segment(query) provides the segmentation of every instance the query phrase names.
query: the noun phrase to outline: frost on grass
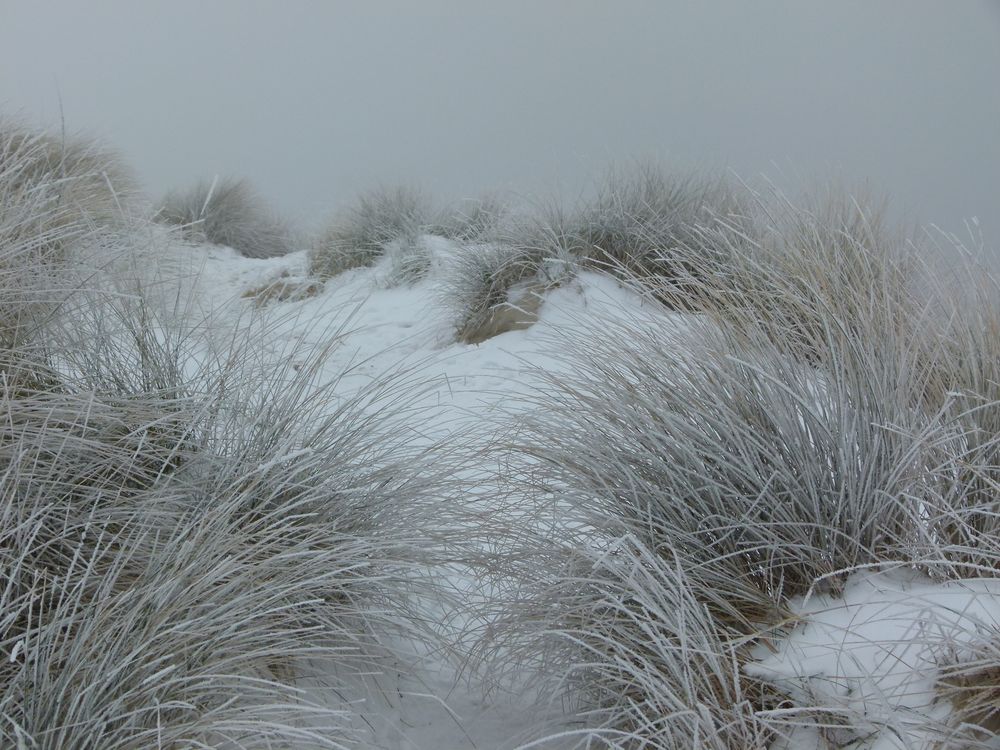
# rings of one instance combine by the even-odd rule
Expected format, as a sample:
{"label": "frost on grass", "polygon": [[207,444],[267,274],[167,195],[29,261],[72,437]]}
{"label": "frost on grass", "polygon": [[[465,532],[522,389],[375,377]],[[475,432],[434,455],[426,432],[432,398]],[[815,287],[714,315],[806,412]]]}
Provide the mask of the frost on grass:
{"label": "frost on grass", "polygon": [[[965,471],[966,441],[946,411],[923,409],[922,400],[932,382],[918,338],[920,309],[905,284],[858,285],[838,275],[842,256],[835,250],[831,257],[813,256],[813,278],[837,279],[838,301],[825,289],[760,274],[755,292],[817,324],[805,350],[770,321],[706,314],[675,330],[638,315],[593,323],[590,336],[568,354],[559,373],[537,373],[543,384],[529,400],[534,410],[515,419],[509,439],[514,458],[506,463],[508,490],[535,510],[521,544],[506,549],[490,569],[511,596],[493,628],[496,653],[540,672],[575,703],[578,746],[678,746],[680,736],[697,736],[695,747],[800,747],[801,737],[868,738],[860,707],[856,722],[827,697],[810,698],[778,673],[748,670],[750,649],[781,641],[799,616],[792,602],[808,593],[839,601],[856,571],[901,565],[933,577],[966,575],[937,523],[976,486],[953,481]],[[755,727],[753,738],[717,729],[702,738],[686,710],[651,711],[659,720],[636,718],[635,712],[677,692],[690,697],[689,711],[723,712],[733,696],[692,697],[691,676],[671,666],[670,656],[638,647],[674,630],[675,609],[644,604],[667,584],[680,587],[712,637],[731,649],[707,648],[687,632],[670,642],[688,658],[713,652],[720,680],[739,687],[746,676],[761,678],[766,688],[746,704],[746,716],[727,727]],[[925,738],[955,729],[932,709],[915,718]],[[613,599],[592,597],[608,570],[623,579]],[[996,544],[981,539],[979,550],[996,560]],[[892,722],[906,705],[887,702]],[[910,311],[918,315],[902,329],[898,324]],[[946,634],[935,645],[944,649],[954,639]],[[833,651],[850,660],[853,646]],[[636,288],[651,288],[650,279],[639,279]],[[865,246],[851,245],[851,253],[867,253]],[[967,530],[973,515],[959,519]],[[660,674],[656,684],[641,675]]]}
{"label": "frost on grass", "polygon": [[[501,399],[521,391],[527,374],[539,387],[512,407],[510,430],[475,457],[492,468],[458,466],[454,425],[415,407],[423,394],[410,381],[372,376],[387,360],[376,357],[345,373],[327,357],[341,333],[242,305],[246,318],[197,318],[183,292],[163,284],[153,305],[148,286],[74,267],[81,244],[141,244],[152,232],[101,234],[80,201],[67,201],[70,174],[45,166],[43,180],[23,182],[49,141],[8,139],[0,174],[0,402],[0,565],[0,745],[16,747],[365,747],[427,736],[400,711],[423,676],[397,650],[407,641],[436,669],[448,655],[489,688],[527,688],[556,719],[535,724],[526,712],[479,746],[780,749],[995,748],[1000,713],[997,506],[997,285],[975,272],[962,301],[934,290],[905,245],[863,202],[841,201],[804,208],[747,195],[724,221],[713,194],[648,176],[608,191],[586,223],[558,207],[526,217],[485,205],[444,221],[404,194],[382,191],[336,231],[331,270],[379,263],[342,286],[345,292],[383,284],[371,297],[412,310],[432,288],[466,342],[531,324],[544,294],[596,259],[594,247],[619,253],[614,275],[602,279],[611,307],[577,294],[582,323],[552,305],[550,340],[535,331],[510,344],[544,341],[537,371],[493,382]],[[228,258],[235,273],[212,290],[243,289],[248,269],[266,267],[276,285],[256,289],[261,299],[290,299],[319,288],[274,272],[290,266]],[[359,352],[413,327],[376,309]],[[454,357],[497,366],[497,347],[454,347]],[[294,306],[323,318],[333,294]],[[171,247],[132,247],[134,267]],[[448,701],[479,711],[470,689]],[[445,434],[453,450],[440,452],[430,436]],[[51,294],[64,275],[73,298]],[[461,572],[446,584],[429,571]],[[467,564],[483,575],[475,589]]]}
{"label": "frost on grass", "polygon": [[784,705],[784,693],[769,681],[739,670],[749,660],[751,640],[738,630],[722,626],[701,598],[701,584],[688,578],[697,562],[663,546],[655,548],[621,525],[599,540],[564,534],[560,542],[535,537],[535,554],[518,553],[523,560],[504,572],[518,576],[502,611],[490,627],[498,649],[488,657],[487,675],[500,681],[534,674],[548,707],[559,706],[568,714],[550,726],[536,725],[518,734],[518,747],[617,748],[646,746],[660,748],[691,747],[718,750],[766,749],[784,730],[780,723],[762,720],[761,713]]}
{"label": "frost on grass", "polygon": [[928,554],[946,559],[952,575],[967,577],[994,577],[1000,570],[1000,522],[996,502],[1000,464],[1000,284],[988,271],[952,246],[950,256],[955,281],[944,289],[935,315],[918,338],[922,353],[921,365],[926,374],[925,386],[919,394],[922,408],[939,413],[942,421],[952,432],[947,442],[948,461],[943,470],[948,481],[942,484],[941,492],[927,503],[927,513],[935,544]]}
{"label": "frost on grass", "polygon": [[432,225],[428,228],[428,232],[463,244],[482,244],[496,239],[505,221],[509,217],[510,208],[499,195],[488,195],[478,199],[472,199],[455,202],[439,212]]}
{"label": "frost on grass", "polygon": [[457,338],[460,342],[476,344],[505,332],[529,327],[535,322],[546,292],[569,281],[576,274],[576,265],[569,259],[547,257],[541,249],[527,246],[497,243],[461,247],[453,255],[444,269],[438,285],[438,300],[443,307],[453,311]]}
{"label": "frost on grass", "polygon": [[[694,253],[682,245],[669,255],[685,254],[684,264],[691,270],[687,283],[678,288],[658,280],[651,285],[656,295],[670,306],[687,306],[725,320],[733,329],[749,328],[751,336],[764,332],[775,344],[790,351],[796,358],[811,362],[828,358],[832,347],[848,350],[853,343],[863,347],[872,344],[902,350],[924,312],[915,296],[917,281],[923,269],[912,241],[887,224],[877,203],[838,193],[821,194],[809,200],[794,202],[776,190],[746,198],[749,218],[738,223],[720,222],[695,229]],[[715,256],[704,256],[697,247],[708,244],[717,250]]]}
{"label": "frost on grass", "polygon": [[137,186],[131,172],[115,152],[90,139],[30,129],[7,118],[0,121],[0,170],[3,174],[2,189],[8,200],[13,194],[36,202],[35,219],[39,223],[32,232],[57,227],[64,222],[83,219],[92,224],[115,222],[126,216],[135,205],[137,197]]}
{"label": "frost on grass", "polygon": [[6,120],[0,120],[0,349],[21,348],[29,343],[66,292],[60,279],[73,249],[95,242],[105,227],[125,225],[136,188],[128,172],[114,154],[85,139],[61,137],[28,129]]}
{"label": "frost on grass", "polygon": [[178,227],[192,241],[228,246],[247,257],[266,258],[287,254],[292,250],[293,240],[291,231],[287,223],[272,212],[247,181],[230,178],[203,181],[186,191],[171,192],[162,201],[155,214],[159,221]]}
{"label": "frost on grass", "polygon": [[680,285],[688,278],[712,270],[723,250],[710,240],[712,235],[704,230],[724,226],[743,226],[746,207],[741,204],[738,192],[723,180],[692,175],[672,174],[660,165],[638,164],[629,169],[612,170],[600,188],[595,199],[582,209],[576,221],[576,241],[582,254],[590,264],[601,269],[633,276],[671,280]]}
{"label": "frost on grass", "polygon": [[[316,385],[325,351],[305,357],[264,356],[257,347],[258,325],[223,350],[201,350],[190,331],[172,331],[172,321],[157,318],[138,295],[96,293],[59,311],[65,325],[46,330],[47,358],[29,360],[18,352],[4,354],[0,397],[6,417],[0,426],[3,567],[6,581],[0,600],[0,717],[0,744],[37,748],[188,746],[270,747],[291,741],[297,747],[365,747],[355,716],[366,695],[358,686],[390,660],[387,633],[429,638],[410,596],[424,586],[452,504],[444,501],[448,461],[431,463],[431,451],[391,416],[407,399],[384,379],[352,397],[335,395],[336,382]],[[302,680],[319,665],[328,676],[304,693]],[[8,359],[36,374],[14,384]]]}
{"label": "frost on grass", "polygon": [[[371,266],[386,253],[391,242],[408,249],[416,243],[423,228],[429,223],[431,212],[429,201],[420,191],[398,186],[395,190],[381,189],[373,190],[360,196],[356,204],[336,218],[314,243],[310,256],[311,272],[325,279],[354,268]],[[417,264],[417,269],[425,268]]]}

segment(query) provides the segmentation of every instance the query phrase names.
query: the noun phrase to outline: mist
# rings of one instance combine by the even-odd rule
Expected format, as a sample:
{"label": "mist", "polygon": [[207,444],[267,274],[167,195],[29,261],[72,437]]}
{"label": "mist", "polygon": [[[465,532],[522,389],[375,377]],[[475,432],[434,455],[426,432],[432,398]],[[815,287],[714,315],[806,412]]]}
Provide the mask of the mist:
{"label": "mist", "polygon": [[613,163],[653,159],[683,170],[729,171],[751,181],[762,175],[791,187],[832,182],[888,196],[896,216],[963,234],[974,217],[989,247],[1000,246],[1000,145],[996,136],[1000,115],[1000,3],[988,0],[944,4],[938,0],[807,2],[525,2],[330,2],[239,0],[144,2],[101,0],[86,3],[0,0],[0,110],[35,124],[95,134],[124,153],[152,196],[215,174],[247,176],[272,203],[304,226],[314,226],[369,187],[401,183],[423,187],[441,201],[503,190],[530,197],[579,195]]}

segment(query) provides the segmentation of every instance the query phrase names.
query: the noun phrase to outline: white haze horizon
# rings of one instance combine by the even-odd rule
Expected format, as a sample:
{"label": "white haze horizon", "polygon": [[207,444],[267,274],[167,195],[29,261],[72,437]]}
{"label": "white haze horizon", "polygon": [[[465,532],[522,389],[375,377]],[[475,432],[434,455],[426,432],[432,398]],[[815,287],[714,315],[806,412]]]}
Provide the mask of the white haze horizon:
{"label": "white haze horizon", "polygon": [[305,228],[314,228],[365,190],[394,183],[421,187],[440,202],[500,191],[540,198],[583,195],[610,166],[651,159],[682,171],[731,172],[751,182],[763,174],[787,188],[835,183],[887,197],[897,218],[964,234],[966,221],[976,216],[987,246],[1000,252],[1000,1],[942,3],[937,0],[810,2],[555,2],[448,2],[444,0],[347,2],[234,0],[160,2],[0,0],[0,112],[34,124],[96,135],[126,156],[152,197],[217,175],[247,177],[274,206]]}

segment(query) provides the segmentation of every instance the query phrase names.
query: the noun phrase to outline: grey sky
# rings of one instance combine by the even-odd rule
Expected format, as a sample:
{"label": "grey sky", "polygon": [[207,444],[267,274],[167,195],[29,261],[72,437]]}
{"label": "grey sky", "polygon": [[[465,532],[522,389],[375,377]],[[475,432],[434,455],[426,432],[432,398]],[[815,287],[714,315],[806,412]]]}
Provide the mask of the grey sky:
{"label": "grey sky", "polygon": [[0,108],[46,125],[58,121],[61,103],[68,127],[99,134],[126,154],[153,195],[216,173],[248,176],[282,211],[311,224],[368,187],[399,182],[421,185],[442,200],[503,188],[542,196],[558,188],[572,196],[613,162],[652,157],[682,167],[731,168],[744,176],[792,174],[798,183],[830,178],[887,192],[904,215],[959,231],[964,217],[978,216],[991,246],[1000,244],[1000,0],[721,0],[714,2],[546,0],[275,1],[253,0],[0,0]]}

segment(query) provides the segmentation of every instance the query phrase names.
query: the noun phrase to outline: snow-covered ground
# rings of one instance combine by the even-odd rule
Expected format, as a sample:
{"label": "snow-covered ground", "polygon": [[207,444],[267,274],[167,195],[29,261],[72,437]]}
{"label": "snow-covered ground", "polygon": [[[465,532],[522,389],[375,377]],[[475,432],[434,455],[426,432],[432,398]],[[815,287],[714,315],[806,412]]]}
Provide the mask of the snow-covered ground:
{"label": "snow-covered ground", "polygon": [[[772,649],[758,648],[759,661],[747,669],[786,688],[799,707],[824,709],[826,723],[842,725],[828,733],[842,747],[890,750],[931,747],[938,738],[929,724],[946,719],[951,705],[939,699],[935,687],[940,668],[964,655],[966,659],[998,631],[1000,620],[1000,582],[993,580],[933,583],[907,570],[854,574],[841,595],[822,594],[795,603],[794,610],[801,620],[786,639],[775,642]],[[794,732],[783,748],[826,747],[816,730],[808,727]]]}
{"label": "snow-covered ground", "polygon": [[[250,260],[226,248],[194,246],[163,241],[138,267],[162,314],[212,321],[202,331],[207,346],[220,343],[242,326],[259,326],[259,347],[275,356],[301,356],[340,337],[324,366],[322,379],[340,379],[338,389],[345,394],[397,370],[422,387],[412,429],[430,441],[460,436],[463,451],[481,445],[480,463],[468,469],[469,492],[481,488],[487,497],[499,461],[487,451],[498,415],[508,414],[532,388],[533,371],[563,367],[558,348],[583,345],[594,329],[582,323],[640,311],[664,326],[680,324],[678,317],[658,312],[608,277],[585,273],[547,295],[537,324],[471,346],[455,342],[455,315],[434,274],[410,286],[387,287],[384,267],[352,270],[327,282],[321,290],[308,285],[304,252],[270,260]],[[855,573],[840,596],[817,594],[794,605],[800,620],[758,653],[759,660],[746,669],[781,684],[803,709],[820,708],[850,725],[825,734],[804,727],[782,743],[785,748],[851,747],[876,749],[930,747],[931,738],[921,729],[927,718],[940,719],[950,710],[933,689],[941,663],[1000,629],[1000,585],[994,581],[936,584],[905,571]],[[494,749],[514,746],[533,721],[554,718],[538,715],[531,697],[484,696],[478,685],[465,683],[444,654],[414,654],[413,659],[373,679],[368,702],[355,708],[370,730],[372,747],[414,750]],[[270,300],[260,306],[246,294],[275,282],[303,290],[301,299]],[[795,712],[781,718],[795,722]],[[191,300],[179,309],[177,299]]]}

